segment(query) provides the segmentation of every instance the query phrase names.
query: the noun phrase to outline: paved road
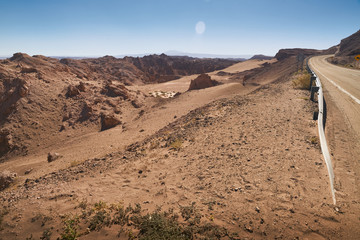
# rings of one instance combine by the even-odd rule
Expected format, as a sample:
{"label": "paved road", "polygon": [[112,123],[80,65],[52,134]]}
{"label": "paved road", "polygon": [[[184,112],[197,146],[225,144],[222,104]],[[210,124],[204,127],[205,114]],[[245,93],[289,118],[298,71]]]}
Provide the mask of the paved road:
{"label": "paved road", "polygon": [[344,116],[345,121],[350,124],[352,128],[357,136],[357,140],[360,140],[360,70],[349,69],[337,66],[330,63],[325,59],[333,55],[325,55],[323,56],[312,57],[309,61],[310,66],[315,72],[320,79],[323,85],[325,98],[328,97],[332,98],[339,109],[340,109]]}

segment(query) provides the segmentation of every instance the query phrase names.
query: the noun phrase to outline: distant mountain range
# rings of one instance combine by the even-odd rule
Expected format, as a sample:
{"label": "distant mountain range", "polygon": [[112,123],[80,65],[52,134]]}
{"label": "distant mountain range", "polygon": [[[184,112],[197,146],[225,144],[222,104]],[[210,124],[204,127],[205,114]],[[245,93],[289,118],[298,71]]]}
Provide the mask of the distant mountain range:
{"label": "distant mountain range", "polygon": [[[186,56],[196,58],[219,58],[223,59],[244,60],[250,59],[253,55],[243,54],[245,55],[234,55],[214,54],[194,53],[190,53],[173,50],[163,53],[169,56]],[[103,56],[47,56],[49,57],[59,59],[67,58],[76,59],[97,58]],[[132,57],[142,57],[150,55],[152,55],[155,53],[145,53],[141,54],[130,54],[112,55],[117,58]],[[12,56],[0,56],[0,59],[4,59],[9,58]]]}
{"label": "distant mountain range", "polygon": [[173,50],[165,52],[166,55],[173,56],[187,56],[197,58],[221,58],[228,59],[245,60],[250,58],[254,55],[231,55],[217,54],[213,54],[195,53],[190,53]]}

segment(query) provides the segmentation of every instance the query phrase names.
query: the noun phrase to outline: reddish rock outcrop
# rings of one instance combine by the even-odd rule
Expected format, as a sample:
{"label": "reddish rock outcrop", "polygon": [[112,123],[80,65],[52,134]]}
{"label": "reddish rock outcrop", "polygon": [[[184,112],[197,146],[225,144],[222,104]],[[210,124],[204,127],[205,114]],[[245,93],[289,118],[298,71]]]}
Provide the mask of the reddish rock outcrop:
{"label": "reddish rock outcrop", "polygon": [[80,95],[80,90],[76,87],[72,85],[69,85],[67,89],[66,96],[69,97],[73,97],[78,95],[79,93]]}
{"label": "reddish rock outcrop", "polygon": [[101,116],[101,131],[103,131],[114,127],[120,124],[121,124],[121,122],[116,116],[112,114],[108,114],[102,113]]}
{"label": "reddish rock outcrop", "polygon": [[11,135],[8,129],[4,129],[0,130],[0,156],[6,153],[11,150],[14,146],[13,144],[13,140]]}
{"label": "reddish rock outcrop", "polygon": [[102,93],[110,97],[119,97],[119,96],[123,98],[123,99],[127,99],[130,98],[128,91],[125,86],[121,84],[117,85],[115,85],[110,82],[107,82],[102,91]]}
{"label": "reddish rock outcrop", "polygon": [[85,92],[86,90],[86,88],[84,82],[80,82],[79,85],[75,86],[80,90],[78,91]]}
{"label": "reddish rock outcrop", "polygon": [[48,152],[47,160],[48,162],[52,162],[60,158],[62,156],[58,153],[54,152],[50,152],[49,154]]}
{"label": "reddish rock outcrop", "polygon": [[205,88],[212,87],[218,84],[216,81],[210,79],[212,78],[207,74],[201,74],[195,79],[191,81],[188,91],[193,90],[203,89]]}

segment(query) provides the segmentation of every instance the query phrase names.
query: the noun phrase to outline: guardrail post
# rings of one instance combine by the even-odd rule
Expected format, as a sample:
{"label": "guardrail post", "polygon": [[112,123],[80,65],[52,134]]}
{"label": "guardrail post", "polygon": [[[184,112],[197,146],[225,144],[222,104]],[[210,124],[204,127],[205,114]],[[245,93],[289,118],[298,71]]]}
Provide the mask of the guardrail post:
{"label": "guardrail post", "polygon": [[318,120],[318,118],[319,112],[314,112],[313,115],[313,120],[316,120],[314,121]]}
{"label": "guardrail post", "polygon": [[310,89],[311,91],[311,89],[313,85],[313,83],[316,79],[316,77],[312,75],[310,79],[309,91]]}
{"label": "guardrail post", "polygon": [[318,92],[319,88],[318,86],[311,86],[311,97],[310,98],[313,102],[314,100],[314,93],[317,92]]}

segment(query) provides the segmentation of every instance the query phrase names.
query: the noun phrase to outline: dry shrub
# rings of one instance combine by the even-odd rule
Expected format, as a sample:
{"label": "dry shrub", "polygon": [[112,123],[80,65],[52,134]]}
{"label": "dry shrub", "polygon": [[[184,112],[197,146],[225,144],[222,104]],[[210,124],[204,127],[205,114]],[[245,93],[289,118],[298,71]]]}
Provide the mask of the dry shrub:
{"label": "dry shrub", "polygon": [[308,90],[310,87],[310,81],[311,75],[305,71],[301,71],[296,73],[293,78],[294,78],[292,82],[293,86],[295,89],[299,89]]}
{"label": "dry shrub", "polygon": [[181,149],[182,147],[183,142],[182,139],[178,139],[180,138],[176,139],[172,142],[170,144],[170,149],[177,150],[177,151]]}

